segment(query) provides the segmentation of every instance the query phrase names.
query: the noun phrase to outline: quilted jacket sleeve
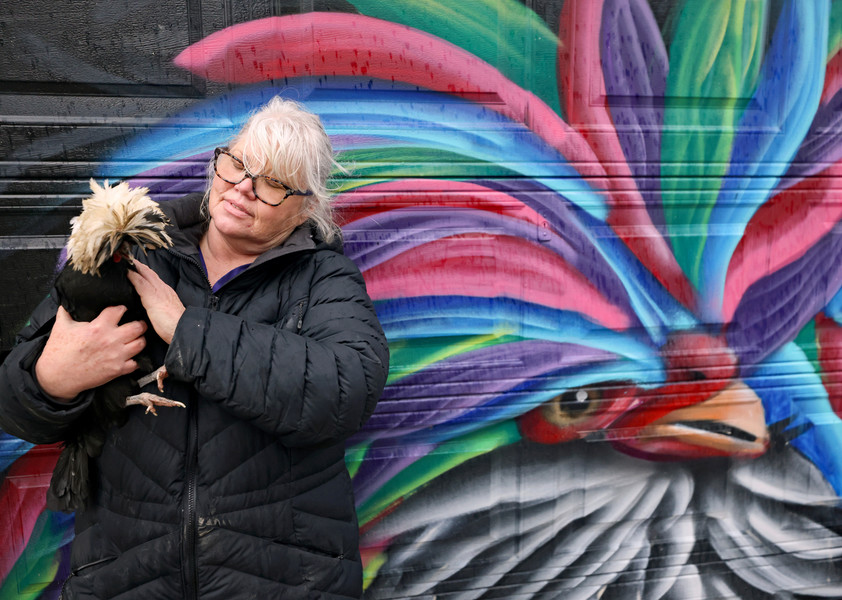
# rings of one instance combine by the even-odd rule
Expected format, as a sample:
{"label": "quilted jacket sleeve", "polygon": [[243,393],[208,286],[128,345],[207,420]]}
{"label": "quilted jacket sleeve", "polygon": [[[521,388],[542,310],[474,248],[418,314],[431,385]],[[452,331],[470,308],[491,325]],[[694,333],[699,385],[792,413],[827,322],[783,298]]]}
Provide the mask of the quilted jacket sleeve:
{"label": "quilted jacket sleeve", "polygon": [[55,317],[57,306],[51,294],[36,309],[26,327],[18,334],[15,345],[0,367],[0,430],[35,444],[52,443],[63,439],[63,434],[72,423],[89,405],[92,396],[89,392],[85,392],[69,403],[58,402],[43,392],[34,376],[34,366],[42,351],[48,336],[41,331]]}
{"label": "quilted jacket sleeve", "polygon": [[172,377],[192,383],[203,397],[220,403],[235,416],[281,437],[287,446],[304,446],[341,440],[358,430],[372,413],[386,382],[389,355],[386,340],[367,293],[363,279],[354,263],[340,254],[328,253],[318,261],[309,292],[309,304],[297,333],[281,326],[251,323],[237,316],[200,308],[188,308],[180,321],[167,354],[166,365]]}

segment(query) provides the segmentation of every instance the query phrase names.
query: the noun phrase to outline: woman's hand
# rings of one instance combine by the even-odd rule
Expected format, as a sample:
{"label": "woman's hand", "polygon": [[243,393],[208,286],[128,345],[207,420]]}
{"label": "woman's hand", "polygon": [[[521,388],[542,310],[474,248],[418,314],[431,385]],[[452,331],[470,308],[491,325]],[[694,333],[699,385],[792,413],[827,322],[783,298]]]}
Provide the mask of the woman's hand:
{"label": "woman's hand", "polygon": [[142,321],[134,321],[119,325],[120,320],[126,311],[124,306],[107,307],[91,322],[75,322],[68,312],[60,306],[51,333],[42,353],[35,366],[35,375],[41,388],[56,399],[69,401],[83,391],[100,386],[119,376],[131,373],[138,368],[134,358],[146,345],[144,334],[148,326]]}
{"label": "woman's hand", "polygon": [[135,260],[134,265],[138,271],[129,271],[128,276],[130,281],[134,286],[140,297],[149,319],[155,331],[167,344],[171,343],[177,324],[185,310],[184,306],[175,291],[168,285],[149,267]]}

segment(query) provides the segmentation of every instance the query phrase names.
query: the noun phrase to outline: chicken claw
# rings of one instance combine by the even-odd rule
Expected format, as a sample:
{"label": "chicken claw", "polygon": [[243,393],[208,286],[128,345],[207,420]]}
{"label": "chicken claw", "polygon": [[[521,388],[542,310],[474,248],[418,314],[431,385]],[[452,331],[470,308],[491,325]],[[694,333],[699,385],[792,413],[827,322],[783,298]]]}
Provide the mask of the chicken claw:
{"label": "chicken claw", "polygon": [[181,402],[168,399],[146,392],[127,397],[125,402],[125,406],[136,405],[146,406],[146,414],[151,413],[157,417],[156,406],[187,408],[185,404]]}
{"label": "chicken claw", "polygon": [[161,366],[153,372],[141,378],[137,382],[138,386],[142,388],[153,381],[157,382],[158,390],[163,393],[164,389],[164,379],[168,377],[168,372],[165,366]]}
{"label": "chicken claw", "polygon": [[160,368],[156,370],[156,378],[158,390],[163,393],[164,389],[164,379],[168,376],[168,372],[165,366],[161,366]]}

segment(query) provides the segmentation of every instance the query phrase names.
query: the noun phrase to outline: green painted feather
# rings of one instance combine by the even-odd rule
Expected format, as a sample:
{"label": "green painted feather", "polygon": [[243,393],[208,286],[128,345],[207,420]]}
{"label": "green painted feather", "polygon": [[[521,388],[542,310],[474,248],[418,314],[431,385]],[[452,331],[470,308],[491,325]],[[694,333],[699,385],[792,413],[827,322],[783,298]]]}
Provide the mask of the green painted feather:
{"label": "green painted feather", "polygon": [[387,384],[390,384],[440,361],[467,352],[503,343],[522,341],[520,337],[501,334],[490,334],[475,336],[453,336],[430,338],[416,338],[402,339],[390,342],[390,371]]}
{"label": "green painted feather", "polygon": [[[711,211],[716,197],[711,191],[696,190],[683,179],[689,176],[713,177],[718,183],[728,170],[735,127],[755,86],[763,57],[768,8],[766,3],[743,0],[711,0],[703,2],[687,0],[682,8],[670,48],[670,69],[667,81],[661,158],[662,192],[665,219],[677,260],[692,282],[699,286],[699,268]],[[688,235],[682,235],[689,223],[696,228]]]}
{"label": "green painted feather", "polygon": [[62,518],[46,510],[38,518],[26,549],[17,561],[0,588],[0,600],[36,600],[49,585],[53,584],[60,564],[60,554],[56,551],[66,543],[70,528],[61,525]]}
{"label": "green painted feather", "polygon": [[346,449],[345,458],[346,467],[349,471],[349,475],[353,480],[364,459],[370,445],[370,442],[366,442]]}
{"label": "green painted feather", "polygon": [[804,353],[805,356],[813,366],[815,373],[822,373],[822,368],[818,358],[818,344],[815,320],[810,320],[805,325],[793,341]]}
{"label": "green painted feather", "polygon": [[842,49],[842,0],[833,0],[831,7],[828,43],[828,59],[832,57]]}
{"label": "green painted feather", "polygon": [[[418,177],[433,178],[437,177],[462,179],[494,177],[510,177],[518,174],[498,164],[482,161],[462,154],[440,150],[411,147],[384,147],[377,148],[343,151],[342,160],[357,180],[382,180],[407,177]],[[342,185],[339,191],[344,191],[358,185]],[[371,181],[365,181],[359,185],[371,183]]]}

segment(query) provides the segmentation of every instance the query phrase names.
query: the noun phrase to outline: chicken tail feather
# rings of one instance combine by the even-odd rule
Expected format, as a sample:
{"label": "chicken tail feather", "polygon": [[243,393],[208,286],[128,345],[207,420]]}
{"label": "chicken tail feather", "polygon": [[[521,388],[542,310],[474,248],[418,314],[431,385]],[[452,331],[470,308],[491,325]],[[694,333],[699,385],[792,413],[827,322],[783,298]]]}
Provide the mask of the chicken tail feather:
{"label": "chicken tail feather", "polygon": [[89,466],[89,459],[88,452],[84,444],[72,441],[65,444],[54,469],[47,495],[46,505],[50,510],[70,513],[85,507],[90,499]]}

